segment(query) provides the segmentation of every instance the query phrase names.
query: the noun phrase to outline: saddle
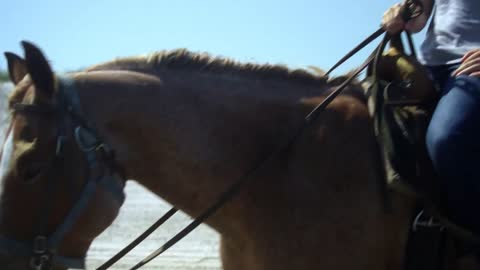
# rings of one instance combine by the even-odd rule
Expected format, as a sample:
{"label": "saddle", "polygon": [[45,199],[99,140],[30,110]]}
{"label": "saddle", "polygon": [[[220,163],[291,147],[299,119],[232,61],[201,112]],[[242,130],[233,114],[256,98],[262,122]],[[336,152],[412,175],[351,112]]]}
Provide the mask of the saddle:
{"label": "saddle", "polygon": [[368,86],[367,90],[369,110],[373,118],[375,134],[380,148],[382,162],[385,170],[385,179],[389,188],[418,197],[426,197],[430,200],[437,201],[438,191],[432,166],[427,154],[425,139],[426,130],[437,100],[437,92],[424,67],[418,62],[413,45],[410,46],[410,54],[406,54],[400,35],[391,37],[389,49],[385,50],[387,41],[383,42],[377,50],[375,58],[368,68],[366,82]]}
{"label": "saddle", "polygon": [[[379,147],[383,176],[385,180],[387,191],[392,190],[412,197],[417,203],[417,207],[413,212],[412,221],[406,253],[405,264],[406,269],[455,269],[456,260],[465,253],[478,251],[480,241],[475,235],[451,222],[441,211],[441,196],[438,182],[426,149],[425,137],[427,128],[438,98],[438,92],[435,85],[429,78],[427,70],[418,62],[411,37],[407,34],[410,54],[406,52],[400,34],[386,38],[376,50],[374,59],[368,67],[364,86],[367,92],[369,111],[373,119],[375,136]],[[389,42],[389,49],[385,48]]]}

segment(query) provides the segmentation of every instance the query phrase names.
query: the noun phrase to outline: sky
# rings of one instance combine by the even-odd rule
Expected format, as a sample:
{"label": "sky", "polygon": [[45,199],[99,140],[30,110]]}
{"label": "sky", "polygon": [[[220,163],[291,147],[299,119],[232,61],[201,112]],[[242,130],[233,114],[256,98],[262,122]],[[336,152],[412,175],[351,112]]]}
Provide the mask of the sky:
{"label": "sky", "polygon": [[[294,1],[272,0],[129,0],[85,0],[39,0],[0,0],[0,52],[10,51],[23,56],[20,41],[27,40],[39,46],[50,61],[54,70],[59,72],[79,69],[119,57],[137,55],[165,49],[185,48],[197,52],[207,52],[213,55],[226,57],[245,62],[284,64],[294,68],[315,66],[326,70],[362,40],[379,28],[382,12],[398,1],[392,0],[299,0]],[[347,62],[336,74],[344,73],[360,65],[373,49],[373,44]],[[0,57],[0,69],[6,69],[5,57]],[[422,35],[416,35],[417,47]]]}

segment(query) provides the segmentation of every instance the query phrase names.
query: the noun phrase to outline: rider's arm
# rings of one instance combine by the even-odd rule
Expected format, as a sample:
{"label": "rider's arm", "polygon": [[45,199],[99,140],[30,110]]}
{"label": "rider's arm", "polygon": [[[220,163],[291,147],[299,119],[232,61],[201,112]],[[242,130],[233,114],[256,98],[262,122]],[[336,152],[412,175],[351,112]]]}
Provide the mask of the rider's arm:
{"label": "rider's arm", "polygon": [[392,34],[400,31],[404,29],[408,30],[415,33],[421,31],[425,26],[432,12],[434,0],[417,0],[423,4],[423,12],[422,14],[406,23],[404,21],[402,18],[402,14],[403,8],[404,3],[400,3],[396,4],[387,10],[384,14],[382,20],[382,25],[386,31]]}

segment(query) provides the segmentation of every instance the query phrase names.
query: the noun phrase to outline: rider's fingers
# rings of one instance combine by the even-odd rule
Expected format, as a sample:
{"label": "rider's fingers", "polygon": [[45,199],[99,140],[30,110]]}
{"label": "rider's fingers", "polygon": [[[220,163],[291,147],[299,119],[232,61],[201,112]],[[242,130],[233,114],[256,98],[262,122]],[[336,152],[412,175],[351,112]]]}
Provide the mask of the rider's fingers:
{"label": "rider's fingers", "polygon": [[468,61],[468,59],[476,57],[480,57],[480,49],[475,49],[477,50],[472,50],[468,52],[463,56],[461,61],[463,62]]}
{"label": "rider's fingers", "polygon": [[472,76],[480,78],[480,71],[476,72],[474,72],[469,75]]}
{"label": "rider's fingers", "polygon": [[454,76],[467,75],[472,75],[477,73],[480,72],[480,59],[476,59],[476,60],[463,65],[463,63],[453,74]]}
{"label": "rider's fingers", "polygon": [[392,34],[398,32],[404,28],[405,24],[401,16],[402,5],[397,3],[387,10],[384,14],[382,20],[382,27],[388,32]]}
{"label": "rider's fingers", "polygon": [[461,65],[452,73],[453,76],[466,75],[468,75],[480,71],[480,49],[475,49],[477,50],[472,50],[467,53],[463,56]]}

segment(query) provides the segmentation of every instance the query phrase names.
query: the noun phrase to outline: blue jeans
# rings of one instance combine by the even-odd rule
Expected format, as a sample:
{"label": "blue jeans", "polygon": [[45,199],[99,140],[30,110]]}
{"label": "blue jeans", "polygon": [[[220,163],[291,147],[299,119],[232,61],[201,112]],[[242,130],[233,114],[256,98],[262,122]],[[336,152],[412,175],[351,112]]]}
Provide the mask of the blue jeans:
{"label": "blue jeans", "polygon": [[449,218],[456,223],[480,234],[480,78],[468,76],[453,77],[449,75],[459,66],[455,65],[447,65],[445,66],[429,67],[431,74],[440,87],[441,91],[441,97],[433,115],[427,131],[426,143],[428,152],[433,163],[434,168],[439,176],[443,198],[443,206]]}

